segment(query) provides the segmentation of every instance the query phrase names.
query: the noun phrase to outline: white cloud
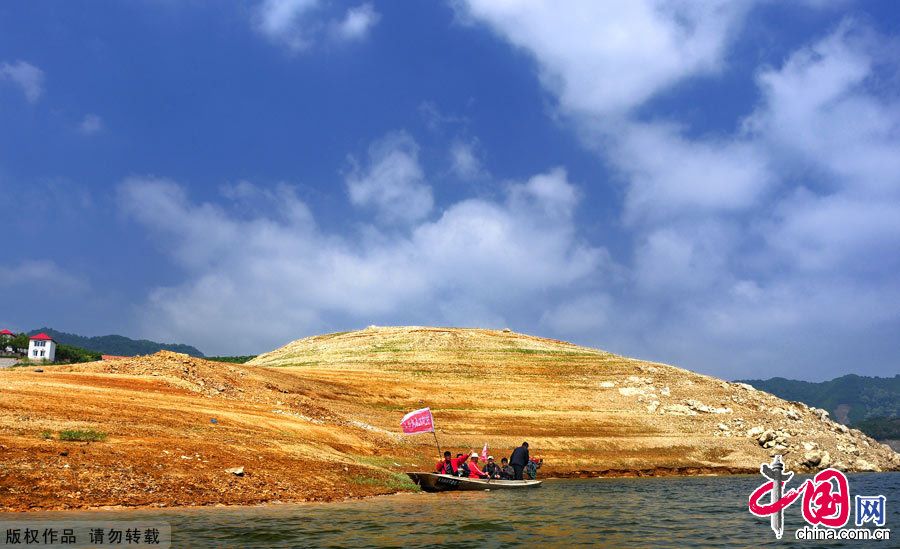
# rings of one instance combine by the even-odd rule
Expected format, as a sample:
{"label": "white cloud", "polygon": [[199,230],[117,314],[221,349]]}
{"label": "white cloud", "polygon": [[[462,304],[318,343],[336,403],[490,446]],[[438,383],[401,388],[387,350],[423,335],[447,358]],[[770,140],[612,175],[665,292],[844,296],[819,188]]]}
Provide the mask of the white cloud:
{"label": "white cloud", "polygon": [[422,101],[419,105],[417,110],[423,119],[428,129],[434,132],[441,132],[445,127],[454,126],[465,126],[469,124],[470,120],[466,117],[444,112],[433,102],[429,101]]}
{"label": "white cloud", "polygon": [[45,78],[44,72],[39,68],[29,63],[20,60],[11,64],[7,62],[0,64],[0,80],[8,80],[20,87],[28,102],[33,103],[37,102],[43,93],[44,89],[43,87]]}
{"label": "white cloud", "polygon": [[320,0],[265,0],[257,7],[255,15],[257,29],[270,39],[284,45],[293,51],[301,51],[311,46],[317,25],[310,14],[320,7]]}
{"label": "white cloud", "polygon": [[431,187],[425,181],[423,171],[418,160],[418,146],[412,138],[404,132],[397,132],[386,136],[370,147],[368,168],[364,171],[357,167],[345,178],[351,202],[355,205],[374,209],[379,220],[384,223],[408,223],[417,221],[428,215],[434,206]]}
{"label": "white cloud", "polygon": [[624,127],[614,145],[611,160],[629,179],[625,208],[625,219],[631,222],[668,220],[683,215],[695,216],[699,213],[728,213],[750,208],[758,204],[773,180],[768,168],[766,157],[753,142],[738,138],[697,140],[685,139],[672,125],[658,124],[632,124]]}
{"label": "white cloud", "polygon": [[331,36],[334,40],[346,42],[359,41],[365,38],[380,19],[380,15],[368,2],[348,9],[340,20],[329,20],[321,13],[325,4],[320,0],[264,0],[254,10],[254,22],[257,30],[273,42],[281,44],[293,52],[299,52],[310,49],[315,43]]}
{"label": "white cloud", "polygon": [[449,152],[452,172],[458,177],[463,180],[469,181],[479,179],[486,176],[480,159],[477,152],[477,141],[473,140],[469,141],[457,140],[451,144]]}
{"label": "white cloud", "polygon": [[85,115],[78,127],[80,133],[88,136],[96,134],[103,130],[103,121],[98,115],[90,113]]}
{"label": "white cloud", "polygon": [[[148,336],[191,341],[214,353],[266,349],[306,334],[330,328],[379,323],[489,324],[500,327],[517,318],[524,307],[533,309],[532,315],[540,316],[552,294],[598,274],[607,261],[605,252],[577,240],[573,217],[578,195],[562,170],[556,170],[510,185],[502,201],[466,200],[448,206],[435,221],[419,221],[406,233],[383,232],[371,227],[355,235],[326,234],[313,222],[308,209],[286,185],[272,191],[244,183],[225,188],[226,203],[193,202],[183,187],[169,180],[133,177],[120,185],[119,199],[126,214],[151,230],[163,251],[188,272],[184,283],[153,290],[142,318]],[[259,208],[250,212],[240,200],[251,199]]]}
{"label": "white cloud", "polygon": [[[880,61],[879,40],[851,21],[846,21],[833,33],[824,39],[793,54],[781,68],[763,71],[758,78],[766,104],[748,120],[747,127],[769,145],[773,155],[790,168],[815,171],[817,178],[832,190],[844,190],[871,196],[900,196],[900,106],[897,96],[889,93],[882,97],[871,91],[881,84],[873,82],[875,65]],[[896,70],[898,64],[894,61],[887,70]]]}
{"label": "white cloud", "polygon": [[87,288],[87,283],[81,278],[68,273],[53,261],[42,259],[40,260],[26,260],[14,265],[6,266],[0,265],[0,287],[7,288],[22,288],[26,287],[33,291],[38,291],[45,295],[52,296],[83,291]]}
{"label": "white cloud", "polygon": [[489,0],[465,0],[465,15],[487,24],[511,43],[531,53],[539,64],[541,82],[558,97],[563,110],[574,115],[607,116],[624,114],[662,90],[689,76],[718,70],[727,44],[749,3],[724,0],[667,2],[648,0],[599,1],[585,0],[567,2],[564,10],[557,2],[538,0],[503,1]]}
{"label": "white cloud", "polygon": [[[789,194],[776,205],[774,218],[762,227],[762,233],[781,261],[805,272],[817,272],[824,276],[841,273],[859,276],[861,272],[886,276],[900,266],[896,250],[900,249],[900,154],[900,104],[895,94],[885,93],[880,82],[874,81],[876,64],[881,62],[880,41],[865,28],[846,20],[836,31],[819,41],[794,53],[780,68],[766,70],[758,76],[764,95],[764,103],[748,121],[747,126],[787,173],[794,177],[805,172],[814,174],[809,183]],[[898,62],[888,61],[888,70],[898,70]]]}
{"label": "white cloud", "polygon": [[355,7],[348,9],[344,17],[341,21],[335,23],[333,27],[333,34],[336,39],[343,41],[354,41],[366,38],[373,27],[377,24],[380,19],[380,15],[369,2]]}

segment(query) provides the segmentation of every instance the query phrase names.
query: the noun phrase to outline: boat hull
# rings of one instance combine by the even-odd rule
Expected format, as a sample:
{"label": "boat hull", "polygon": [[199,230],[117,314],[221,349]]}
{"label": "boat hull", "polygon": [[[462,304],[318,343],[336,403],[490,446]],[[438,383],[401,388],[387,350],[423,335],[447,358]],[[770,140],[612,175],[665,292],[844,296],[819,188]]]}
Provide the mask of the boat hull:
{"label": "boat hull", "polygon": [[466,478],[434,473],[414,472],[406,473],[423,491],[430,492],[457,491],[477,491],[507,489],[522,489],[539,487],[543,481],[535,480],[494,480]]}

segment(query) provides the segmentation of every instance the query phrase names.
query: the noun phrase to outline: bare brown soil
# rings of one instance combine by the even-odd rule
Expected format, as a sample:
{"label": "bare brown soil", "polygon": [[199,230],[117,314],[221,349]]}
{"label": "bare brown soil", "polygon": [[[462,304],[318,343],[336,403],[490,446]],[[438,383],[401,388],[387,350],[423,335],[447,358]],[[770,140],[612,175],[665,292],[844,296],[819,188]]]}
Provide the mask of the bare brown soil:
{"label": "bare brown soil", "polygon": [[[810,409],[743,386],[664,365],[630,359],[566,343],[501,331],[406,327],[370,329],[301,339],[244,365],[211,362],[173,353],[77,365],[0,371],[0,511],[86,508],[108,506],[170,506],[330,500],[387,493],[410,488],[401,471],[431,468],[438,455],[431,435],[399,436],[399,419],[409,410],[429,405],[435,414],[441,446],[454,451],[480,450],[485,441],[498,459],[526,439],[534,454],[546,460],[542,475],[578,477],[752,473],[775,452],[747,433],[754,428],[781,430],[788,468],[803,470],[803,455],[809,447],[829,453],[832,464],[847,470],[893,470],[900,466],[899,455],[856,431],[844,429]],[[60,431],[90,429],[108,434],[103,442],[66,442],[58,440]],[[225,470],[243,466],[243,477]]]}

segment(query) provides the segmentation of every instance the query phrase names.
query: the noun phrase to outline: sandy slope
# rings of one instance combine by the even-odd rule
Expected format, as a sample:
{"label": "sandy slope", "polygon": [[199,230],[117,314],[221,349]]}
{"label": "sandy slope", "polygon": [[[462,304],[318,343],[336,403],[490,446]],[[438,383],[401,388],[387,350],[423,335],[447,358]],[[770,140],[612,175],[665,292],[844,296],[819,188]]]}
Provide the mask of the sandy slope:
{"label": "sandy slope", "polygon": [[[534,453],[546,459],[545,473],[572,475],[752,472],[775,451],[785,454],[790,469],[805,470],[811,456],[848,470],[897,469],[900,456],[858,432],[820,418],[820,412],[738,385],[668,366],[629,359],[562,342],[497,331],[406,327],[380,328],[301,339],[244,365],[214,363],[168,352],[114,362],[0,372],[0,510],[85,507],[107,505],[182,505],[330,499],[391,492],[403,487],[400,471],[431,466],[436,453],[431,436],[402,437],[396,434],[402,413],[425,405],[434,409],[441,445],[454,450],[480,448],[486,441],[497,458],[527,439]],[[105,442],[77,443],[43,439],[41,432],[90,427],[110,434]],[[224,471],[240,465],[246,469],[243,478]]]}

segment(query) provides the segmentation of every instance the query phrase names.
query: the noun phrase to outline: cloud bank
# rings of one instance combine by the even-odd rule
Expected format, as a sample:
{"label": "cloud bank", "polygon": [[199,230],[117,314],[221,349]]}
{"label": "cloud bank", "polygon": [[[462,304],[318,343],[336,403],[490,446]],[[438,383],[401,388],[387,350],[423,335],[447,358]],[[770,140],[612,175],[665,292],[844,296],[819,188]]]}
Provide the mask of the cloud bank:
{"label": "cloud bank", "polygon": [[[737,34],[751,3],[727,2],[573,2],[560,11],[547,2],[495,2],[469,0],[461,10],[471,23],[487,25],[499,37],[535,58],[541,84],[557,99],[557,111],[590,149],[597,150],[623,177],[625,199],[621,216],[634,241],[632,258],[621,258],[628,282],[612,291],[573,298],[545,314],[545,323],[560,335],[590,333],[585,339],[638,354],[734,375],[778,375],[790,363],[810,379],[837,374],[835,361],[847,358],[843,371],[862,368],[871,373],[893,374],[899,365],[859,364],[851,349],[872,347],[873,333],[900,326],[900,279],[895,275],[900,255],[900,102],[874,78],[876,66],[896,75],[898,57],[883,54],[877,37],[858,21],[848,20],[823,38],[792,53],[781,65],[760,70],[756,77],[762,99],[732,135],[695,136],[677,120],[639,117],[638,108],[685,79],[722,70],[730,42]],[[832,372],[818,369],[827,356]]]}
{"label": "cloud bank", "polygon": [[[192,200],[183,186],[170,180],[148,177],[128,179],[119,186],[119,200],[126,214],[152,231],[159,244],[187,274],[184,284],[156,289],[150,296],[143,322],[148,334],[168,340],[187,340],[217,352],[244,352],[249,348],[272,348],[304,334],[381,322],[504,327],[520,316],[540,316],[542,298],[601,275],[608,257],[605,251],[579,240],[573,220],[579,193],[560,168],[509,184],[496,200],[472,199],[455,202],[436,214],[421,196],[397,208],[396,180],[422,194],[427,190],[411,137],[392,134],[373,145],[369,170],[348,179],[351,200],[360,207],[373,206],[372,220],[347,236],[322,231],[309,208],[288,184],[269,190],[245,183],[225,188],[216,203]],[[364,201],[351,198],[362,185]],[[385,173],[397,174],[397,179],[385,178]]]}

